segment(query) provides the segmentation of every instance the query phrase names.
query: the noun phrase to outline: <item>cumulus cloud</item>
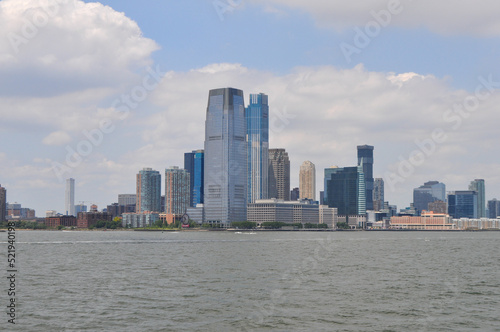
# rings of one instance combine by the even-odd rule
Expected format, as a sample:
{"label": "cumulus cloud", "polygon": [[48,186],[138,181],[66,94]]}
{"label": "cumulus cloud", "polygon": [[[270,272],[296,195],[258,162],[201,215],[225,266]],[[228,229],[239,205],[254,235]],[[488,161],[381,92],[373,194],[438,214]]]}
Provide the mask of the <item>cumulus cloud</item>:
{"label": "cumulus cloud", "polygon": [[58,146],[66,144],[70,142],[71,140],[71,136],[67,133],[63,131],[55,131],[57,132],[53,132],[47,136],[42,140],[42,143],[48,145],[56,145]]}
{"label": "cumulus cloud", "polygon": [[444,35],[471,35],[488,37],[489,36],[500,36],[500,23],[497,18],[500,8],[500,2],[493,0],[478,1],[468,0],[463,1],[445,0],[440,1],[426,0],[415,1],[407,0],[327,1],[317,0],[303,1],[299,0],[249,0],[264,5],[267,13],[270,5],[295,8],[306,10],[314,16],[320,25],[342,30],[354,26],[364,26],[375,18],[372,12],[379,13],[394,7],[393,14],[389,15],[388,22],[393,26],[408,28],[424,27],[434,32]]}

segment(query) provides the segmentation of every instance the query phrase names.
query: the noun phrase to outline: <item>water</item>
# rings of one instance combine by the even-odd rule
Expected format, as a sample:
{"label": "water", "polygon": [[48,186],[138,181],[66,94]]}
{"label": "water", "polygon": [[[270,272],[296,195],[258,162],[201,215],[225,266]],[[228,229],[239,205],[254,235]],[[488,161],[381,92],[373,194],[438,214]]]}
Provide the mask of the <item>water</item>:
{"label": "water", "polygon": [[[7,324],[7,315],[0,317],[0,329],[25,331],[327,331],[500,331],[500,261],[499,256],[500,232],[257,232],[253,234],[225,232],[73,232],[17,231],[17,253],[19,272],[16,280],[18,292],[17,323],[14,329]],[[1,269],[6,273],[6,233],[0,233]],[[6,291],[2,291],[0,306],[8,305]],[[3,277],[2,290],[8,287]]]}

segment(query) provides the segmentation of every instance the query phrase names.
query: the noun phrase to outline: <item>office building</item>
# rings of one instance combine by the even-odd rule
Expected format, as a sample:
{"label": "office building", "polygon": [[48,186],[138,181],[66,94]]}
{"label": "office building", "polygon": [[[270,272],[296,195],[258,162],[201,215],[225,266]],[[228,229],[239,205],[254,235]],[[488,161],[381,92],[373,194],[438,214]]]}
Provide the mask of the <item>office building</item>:
{"label": "office building", "polygon": [[413,192],[413,205],[418,214],[428,209],[428,204],[437,201],[445,201],[446,197],[446,188],[445,184],[437,181],[428,181],[418,188],[415,188]]}
{"label": "office building", "polygon": [[189,173],[190,179],[190,186],[189,190],[190,196],[190,206],[194,206],[192,204],[194,192],[193,186],[194,188],[194,181],[195,169],[194,171],[195,163],[195,159],[196,151],[194,151],[190,152],[184,153],[184,169]]}
{"label": "office building", "polygon": [[268,184],[269,185],[268,194],[269,198],[274,198],[286,201],[290,200],[290,163],[289,159],[288,154],[284,149],[269,149],[269,166],[268,177],[269,175]]}
{"label": "office building", "polygon": [[189,185],[192,187],[192,198],[190,206],[194,207],[198,205],[204,203],[204,151],[205,150],[201,149],[196,151],[194,157],[194,167],[193,169],[194,175],[189,177],[194,181],[193,186]]}
{"label": "office building", "polygon": [[471,182],[469,186],[469,190],[476,191],[477,193],[477,218],[487,218],[486,211],[485,189],[485,183],[484,179],[476,179],[472,181]]}
{"label": "office building", "polygon": [[310,161],[304,161],[300,167],[299,176],[299,181],[300,199],[310,199],[314,201],[316,200],[315,194],[316,190],[316,178],[315,165]]}
{"label": "office building", "polygon": [[355,167],[333,168],[328,169],[328,172],[325,168],[325,176],[329,176],[329,178],[325,178],[326,187],[325,188],[325,202],[329,207],[338,208],[338,215],[346,216],[353,215],[362,215],[366,214],[366,196],[365,182],[363,170],[363,166],[361,165]]}
{"label": "office building", "polygon": [[500,216],[500,201],[495,198],[489,201],[488,202],[488,210],[489,216],[487,216],[491,219],[494,219]]}
{"label": "office building", "polygon": [[456,191],[448,194],[448,213],[452,218],[456,219],[465,218],[469,218],[473,219],[477,218],[477,191]]}
{"label": "office building", "polygon": [[190,206],[190,176],[189,172],[176,166],[173,166],[165,170],[165,214],[180,215],[185,213],[187,208]]}
{"label": "office building", "polygon": [[75,180],[72,178],[70,178],[66,180],[65,201],[65,215],[72,216],[76,216],[75,209]]}
{"label": "office building", "polygon": [[255,200],[268,198],[268,186],[269,130],[269,113],[268,96],[262,93],[258,94],[250,94],[249,104],[245,113],[247,128],[247,171],[248,175],[247,186],[247,198],[249,203],[255,202]]}
{"label": "office building", "polygon": [[118,205],[126,206],[129,205],[136,205],[136,194],[119,194],[118,197]]}
{"label": "office building", "polygon": [[431,201],[428,205],[427,211],[431,211],[437,214],[447,214],[447,203],[439,200],[436,201],[432,202]]}
{"label": "office building", "polygon": [[206,221],[217,223],[224,227],[235,221],[246,221],[247,191],[247,162],[246,123],[243,91],[231,88],[210,90],[206,116],[205,131],[204,184],[204,207]]}
{"label": "office building", "polygon": [[150,227],[154,225],[156,221],[160,219],[160,214],[157,212],[142,212],[138,213],[124,213],[122,216],[122,227],[127,228],[135,228]]}
{"label": "office building", "polygon": [[6,220],[7,212],[7,205],[6,196],[7,198],[6,188],[5,188],[0,185],[0,222],[4,222]]}
{"label": "office building", "polygon": [[373,210],[378,211],[382,210],[384,207],[384,182],[382,178],[376,178],[374,179],[373,198]]}
{"label": "office building", "polygon": [[139,172],[136,177],[136,212],[143,212],[147,211],[156,212],[161,212],[161,174],[157,171],[153,170],[150,168],[145,168]]}
{"label": "office building", "polygon": [[298,187],[296,187],[292,189],[290,195],[290,200],[292,201],[296,201],[300,199],[300,191]]}
{"label": "office building", "polygon": [[373,191],[374,187],[373,168],[374,159],[373,156],[374,147],[369,145],[362,145],[357,147],[358,166],[362,166],[362,170],[364,175],[365,182],[365,186],[366,194],[365,192],[366,206],[366,210],[373,210]]}

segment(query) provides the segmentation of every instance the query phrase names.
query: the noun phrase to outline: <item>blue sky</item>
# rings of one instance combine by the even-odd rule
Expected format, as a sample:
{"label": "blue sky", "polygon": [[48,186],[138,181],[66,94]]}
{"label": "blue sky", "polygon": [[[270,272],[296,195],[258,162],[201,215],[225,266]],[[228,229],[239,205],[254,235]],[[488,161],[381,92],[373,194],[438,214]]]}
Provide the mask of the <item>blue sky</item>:
{"label": "blue sky", "polygon": [[[298,168],[303,161],[310,160],[316,165],[318,191],[323,189],[322,170],[332,165],[351,166],[356,163],[356,144],[375,145],[374,175],[386,179],[386,200],[403,208],[412,201],[412,189],[429,180],[443,181],[449,190],[467,189],[469,182],[477,177],[486,179],[487,199],[500,196],[499,159],[494,152],[499,138],[497,109],[500,72],[498,67],[500,26],[497,22],[500,6],[496,1],[484,1],[480,7],[474,1],[391,1],[372,0],[361,3],[286,0],[111,1],[47,0],[48,7],[42,8],[39,1],[1,0],[0,5],[0,140],[0,183],[8,189],[8,200],[36,209],[38,217],[52,209],[64,212],[64,183],[61,178],[76,178],[76,200],[96,203],[101,208],[117,200],[117,194],[135,192],[135,174],[144,167],[152,167],[162,172],[167,166],[182,165],[184,152],[203,147],[204,112],[209,89],[230,86],[243,89],[245,94],[263,92],[268,94],[275,123],[269,146],[287,148],[292,162],[292,186],[298,186]],[[122,118],[117,110],[121,96],[136,91],[150,75],[147,68],[160,70],[162,80]],[[108,121],[114,128],[105,134],[77,164],[68,165],[68,151],[75,151],[90,139],[85,135],[99,129],[102,121]],[[356,42],[360,31],[371,33],[366,46]],[[348,61],[342,51],[342,44],[357,48]],[[444,130],[445,139],[436,141],[431,135],[436,130]],[[378,24],[374,17],[386,13],[387,25]],[[453,104],[466,107],[465,112],[453,111]],[[66,166],[63,173],[54,171],[54,165]],[[26,27],[37,23],[35,32]],[[403,171],[407,161],[412,171]]]}

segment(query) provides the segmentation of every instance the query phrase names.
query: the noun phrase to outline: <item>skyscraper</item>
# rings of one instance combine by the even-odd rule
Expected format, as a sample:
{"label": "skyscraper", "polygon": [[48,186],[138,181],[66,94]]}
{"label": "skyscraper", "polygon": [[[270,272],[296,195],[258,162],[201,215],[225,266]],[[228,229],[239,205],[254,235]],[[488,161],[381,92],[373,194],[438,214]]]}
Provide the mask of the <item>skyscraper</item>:
{"label": "skyscraper", "polygon": [[362,215],[366,214],[366,196],[365,182],[362,165],[354,167],[334,168],[330,168],[327,173],[325,169],[325,175],[329,175],[329,179],[325,179],[326,184],[325,193],[325,203],[330,207],[334,207],[338,209],[338,215],[342,215],[346,216],[353,215]]}
{"label": "skyscraper", "polygon": [[365,179],[366,195],[365,193],[366,201],[366,210],[373,210],[373,194],[372,194],[374,186],[373,169],[373,162],[374,164],[373,153],[374,147],[369,145],[363,145],[361,146],[357,146],[358,165],[362,166]]}
{"label": "skyscraper", "polygon": [[291,201],[295,201],[299,200],[300,196],[300,192],[298,187],[296,187],[292,189],[290,195],[290,199]]}
{"label": "skyscraper", "polygon": [[424,210],[428,210],[428,204],[437,201],[445,201],[446,195],[446,188],[445,184],[437,181],[428,181],[418,188],[415,188],[413,192],[413,204],[415,208],[419,214]]}
{"label": "skyscraper", "polygon": [[161,212],[161,174],[157,171],[153,170],[150,168],[144,168],[136,175],[136,212],[140,213],[146,211],[157,212]]}
{"label": "skyscraper", "polygon": [[5,188],[0,185],[0,222],[4,222],[6,219],[7,211],[6,192],[6,188]]}
{"label": "skyscraper", "polygon": [[477,218],[477,191],[456,191],[448,194],[448,214],[456,219],[465,218]]}
{"label": "skyscraper", "polygon": [[484,179],[476,179],[470,182],[469,189],[477,192],[477,218],[487,218],[486,213],[485,208],[486,210],[485,189],[485,183]]}
{"label": "skyscraper", "polygon": [[315,165],[310,161],[304,161],[300,167],[299,178],[299,189],[300,199],[311,199],[315,201],[315,196],[316,188],[315,186],[316,182],[316,178]]}
{"label": "skyscraper", "polygon": [[195,207],[198,204],[204,204],[204,151],[205,150],[201,149],[196,151],[194,159],[194,174],[193,178],[194,183],[192,187],[192,197],[191,206]]}
{"label": "skyscraper", "polygon": [[500,201],[495,198],[496,199],[489,200],[488,203],[488,211],[489,213],[488,218],[494,219],[500,216]]}
{"label": "skyscraper", "polygon": [[258,94],[250,94],[250,101],[245,113],[247,126],[247,150],[248,154],[247,159],[248,166],[247,167],[248,176],[247,189],[247,198],[249,203],[254,203],[256,199],[263,199],[268,198],[268,185],[269,131],[269,115],[268,96],[262,93]]}
{"label": "skyscraper", "polygon": [[379,211],[383,209],[384,205],[384,198],[385,200],[384,193],[384,182],[382,178],[375,178],[374,180],[373,199],[374,209],[375,211]]}
{"label": "skyscraper", "polygon": [[70,178],[66,180],[65,201],[65,215],[74,216],[76,216],[75,209],[75,180],[72,178]]}
{"label": "skyscraper", "polygon": [[269,149],[269,156],[268,187],[269,185],[268,194],[268,198],[275,198],[287,201],[289,201],[290,197],[290,163],[289,159],[288,154],[284,149]]}
{"label": "skyscraper", "polygon": [[191,202],[193,202],[194,188],[194,181],[195,171],[194,169],[195,165],[194,158],[195,160],[196,151],[194,151],[190,152],[184,153],[184,169],[189,172],[190,178],[190,186],[189,190],[190,196],[190,206],[196,206]]}
{"label": "skyscraper", "polygon": [[189,190],[190,184],[190,175],[188,171],[175,166],[165,169],[165,213],[170,214],[175,214],[180,215],[184,214],[189,206],[190,200]]}
{"label": "skyscraper", "polygon": [[204,194],[205,220],[214,223],[220,223],[224,226],[233,221],[246,221],[247,187],[247,159],[246,124],[243,91],[232,88],[210,89],[205,123]]}

